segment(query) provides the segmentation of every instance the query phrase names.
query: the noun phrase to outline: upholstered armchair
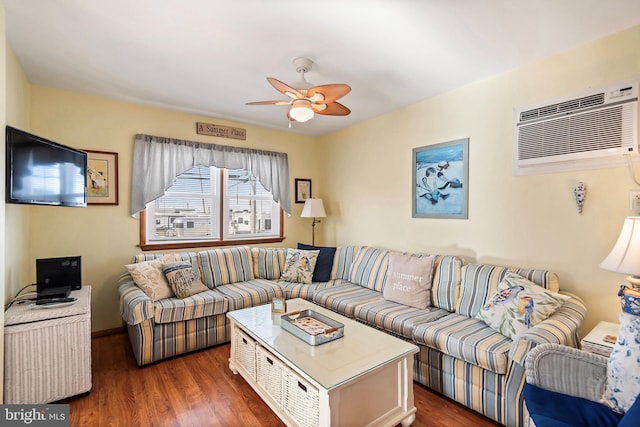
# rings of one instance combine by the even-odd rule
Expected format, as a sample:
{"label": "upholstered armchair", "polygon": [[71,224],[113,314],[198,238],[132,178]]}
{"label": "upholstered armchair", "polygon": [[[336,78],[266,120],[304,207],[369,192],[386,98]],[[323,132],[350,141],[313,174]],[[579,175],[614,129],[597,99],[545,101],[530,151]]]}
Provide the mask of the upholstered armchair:
{"label": "upholstered armchair", "polygon": [[[528,409],[533,421],[538,420],[537,427],[556,425],[571,426],[636,426],[640,425],[639,405],[635,404],[625,415],[615,413],[602,403],[607,381],[607,368],[608,358],[573,348],[556,344],[546,343],[534,348],[528,355],[526,361],[526,382],[524,394]],[[555,395],[546,391],[560,393]]]}

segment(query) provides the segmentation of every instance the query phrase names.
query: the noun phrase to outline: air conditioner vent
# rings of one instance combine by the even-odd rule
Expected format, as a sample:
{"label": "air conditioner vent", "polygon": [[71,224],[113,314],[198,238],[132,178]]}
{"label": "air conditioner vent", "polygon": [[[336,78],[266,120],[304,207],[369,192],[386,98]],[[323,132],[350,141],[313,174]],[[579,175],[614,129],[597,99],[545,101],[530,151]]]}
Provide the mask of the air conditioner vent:
{"label": "air conditioner vent", "polygon": [[557,114],[604,104],[605,94],[603,93],[599,93],[593,95],[544,106],[534,109],[522,112],[520,115],[520,122],[522,122],[550,116]]}
{"label": "air conditioner vent", "polygon": [[640,80],[634,79],[605,86],[515,109],[514,114],[514,171],[516,175],[608,166],[622,163],[625,159],[622,154],[638,153],[638,135],[640,131],[638,127],[638,103]]}

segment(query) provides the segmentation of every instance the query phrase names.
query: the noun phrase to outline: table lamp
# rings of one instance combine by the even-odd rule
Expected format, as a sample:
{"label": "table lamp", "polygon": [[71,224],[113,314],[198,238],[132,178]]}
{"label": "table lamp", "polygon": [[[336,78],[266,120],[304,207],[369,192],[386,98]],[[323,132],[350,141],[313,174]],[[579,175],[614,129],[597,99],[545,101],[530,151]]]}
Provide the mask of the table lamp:
{"label": "table lamp", "polygon": [[315,245],[315,228],[316,224],[322,222],[316,218],[322,218],[326,217],[326,213],[324,208],[322,199],[316,198],[310,198],[306,200],[301,215],[302,218],[309,217],[313,217],[312,228],[312,245]]}
{"label": "table lamp", "polygon": [[637,315],[640,314],[640,216],[626,217],[623,226],[617,241],[610,253],[600,264],[600,268],[620,273],[628,274],[626,280],[630,283],[630,288],[624,285],[621,286],[618,295],[622,297],[622,306],[624,311]]}

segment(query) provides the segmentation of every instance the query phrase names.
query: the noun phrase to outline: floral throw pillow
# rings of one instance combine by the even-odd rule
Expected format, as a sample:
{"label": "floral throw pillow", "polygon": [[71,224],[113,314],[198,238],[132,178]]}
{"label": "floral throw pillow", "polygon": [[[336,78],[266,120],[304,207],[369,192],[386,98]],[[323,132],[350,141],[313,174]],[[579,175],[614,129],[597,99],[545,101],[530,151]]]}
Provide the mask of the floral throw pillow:
{"label": "floral throw pillow", "polygon": [[489,326],[503,335],[512,339],[551,316],[558,308],[562,306],[569,297],[549,291],[523,277],[508,271],[496,288],[497,292],[488,300],[475,317],[483,321]]}
{"label": "floral throw pillow", "polygon": [[131,275],[135,283],[148,297],[154,301],[161,299],[173,297],[174,294],[162,270],[162,263],[175,260],[173,255],[166,255],[161,258],[149,261],[141,262],[125,265],[125,267]]}
{"label": "floral throw pillow", "polygon": [[640,316],[622,312],[619,317],[620,324],[617,341],[609,358],[607,366],[607,381],[605,387],[605,402],[617,412],[627,412],[640,396]]}
{"label": "floral throw pillow", "polygon": [[308,284],[312,283],[313,274],[318,256],[320,252],[319,250],[306,250],[294,249],[288,248],[287,253],[284,270],[281,276],[281,280],[290,282]]}
{"label": "floral throw pillow", "polygon": [[177,297],[182,299],[209,289],[200,281],[200,274],[197,268],[195,268],[188,262],[181,261],[181,262],[162,263],[162,268],[166,278],[172,290]]}

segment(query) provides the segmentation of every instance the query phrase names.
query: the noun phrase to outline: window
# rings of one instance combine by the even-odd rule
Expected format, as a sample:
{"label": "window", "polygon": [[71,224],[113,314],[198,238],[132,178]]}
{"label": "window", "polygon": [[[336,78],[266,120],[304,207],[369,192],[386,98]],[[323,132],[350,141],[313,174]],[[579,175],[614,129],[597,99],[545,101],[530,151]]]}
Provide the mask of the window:
{"label": "window", "polygon": [[282,240],[282,219],[281,210],[278,203],[274,202],[272,194],[261,185],[259,181],[246,170],[238,169],[223,169],[206,166],[197,166],[178,176],[171,187],[159,198],[147,204],[145,213],[141,218],[141,245],[142,249],[159,248],[166,249],[173,248],[273,242]]}

